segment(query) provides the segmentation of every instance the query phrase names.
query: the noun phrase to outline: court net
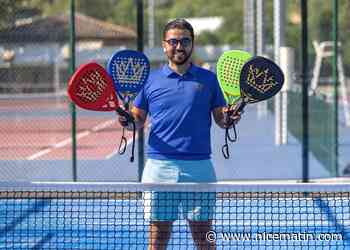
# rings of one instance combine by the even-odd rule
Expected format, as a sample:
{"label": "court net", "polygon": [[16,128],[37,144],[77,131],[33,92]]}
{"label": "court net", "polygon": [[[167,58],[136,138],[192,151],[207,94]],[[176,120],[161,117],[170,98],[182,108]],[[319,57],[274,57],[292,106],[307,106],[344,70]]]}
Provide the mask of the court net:
{"label": "court net", "polygon": [[212,220],[212,228],[198,227],[195,234],[208,247],[215,242],[217,249],[350,249],[350,184],[278,184],[256,183],[214,184],[175,184],[91,183],[2,183],[0,189],[0,249],[147,249],[150,237],[149,226],[151,219],[175,219],[167,249],[196,249],[186,218],[203,221]]}

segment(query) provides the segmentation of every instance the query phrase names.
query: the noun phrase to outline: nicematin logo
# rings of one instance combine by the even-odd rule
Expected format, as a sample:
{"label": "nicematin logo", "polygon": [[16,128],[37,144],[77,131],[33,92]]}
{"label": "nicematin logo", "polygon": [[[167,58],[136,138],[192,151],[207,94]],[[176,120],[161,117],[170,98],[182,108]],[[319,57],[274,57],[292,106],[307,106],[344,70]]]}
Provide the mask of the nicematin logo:
{"label": "nicematin logo", "polygon": [[294,233],[290,232],[286,233],[281,232],[277,233],[269,233],[265,232],[259,233],[238,233],[210,231],[206,233],[206,238],[208,242],[217,242],[221,241],[225,242],[230,241],[286,241],[320,241],[324,242],[337,241],[342,241],[344,238],[341,233],[310,233],[302,232]]}

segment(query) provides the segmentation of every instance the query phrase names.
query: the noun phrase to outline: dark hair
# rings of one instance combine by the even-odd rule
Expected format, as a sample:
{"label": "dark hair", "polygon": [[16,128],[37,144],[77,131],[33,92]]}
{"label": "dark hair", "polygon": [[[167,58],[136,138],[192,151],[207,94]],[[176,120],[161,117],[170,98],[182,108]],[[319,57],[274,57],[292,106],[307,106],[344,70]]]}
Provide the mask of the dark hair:
{"label": "dark hair", "polygon": [[194,31],[192,26],[189,22],[182,18],[178,18],[178,19],[173,20],[167,23],[164,28],[163,33],[163,38],[165,38],[167,31],[171,29],[178,29],[187,30],[190,32],[192,40],[194,40]]}

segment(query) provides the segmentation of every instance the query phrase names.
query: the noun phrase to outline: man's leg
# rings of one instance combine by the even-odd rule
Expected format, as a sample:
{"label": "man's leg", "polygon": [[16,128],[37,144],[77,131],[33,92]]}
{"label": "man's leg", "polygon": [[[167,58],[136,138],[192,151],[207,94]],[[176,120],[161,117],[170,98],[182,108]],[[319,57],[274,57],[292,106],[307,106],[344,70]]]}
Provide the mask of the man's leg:
{"label": "man's leg", "polygon": [[211,220],[207,221],[189,221],[189,225],[191,230],[193,241],[194,239],[195,244],[199,250],[206,250],[210,249],[211,250],[215,250],[216,248],[215,242],[211,242],[207,240],[206,236],[208,232],[212,230],[211,221]]}
{"label": "man's leg", "polygon": [[149,243],[148,250],[165,250],[167,246],[168,242],[170,238],[172,226],[172,222],[170,221],[154,221],[150,223],[149,238]]}
{"label": "man's leg", "polygon": [[215,242],[208,241],[207,236],[208,232],[212,231],[212,220],[214,216],[214,211],[216,199],[216,194],[213,192],[208,193],[206,192],[198,192],[188,193],[184,192],[184,196],[182,200],[182,208],[188,220],[194,242],[198,249],[203,250],[212,250],[217,248]]}

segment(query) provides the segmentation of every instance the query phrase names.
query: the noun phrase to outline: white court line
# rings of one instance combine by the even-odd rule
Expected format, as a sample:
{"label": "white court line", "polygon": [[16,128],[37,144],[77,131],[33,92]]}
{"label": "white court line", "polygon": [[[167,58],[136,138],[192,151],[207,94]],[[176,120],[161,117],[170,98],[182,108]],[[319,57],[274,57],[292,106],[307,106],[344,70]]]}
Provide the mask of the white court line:
{"label": "white court line", "polygon": [[[67,138],[51,146],[51,147],[40,151],[27,157],[26,159],[29,160],[34,160],[44,155],[49,154],[52,150],[64,147],[64,146],[68,145],[72,142],[72,138]],[[93,132],[97,132],[105,128],[112,126],[116,121],[116,119],[110,119],[93,127],[91,130],[85,130],[77,134],[76,139],[77,140],[78,140],[85,137],[89,135]]]}

